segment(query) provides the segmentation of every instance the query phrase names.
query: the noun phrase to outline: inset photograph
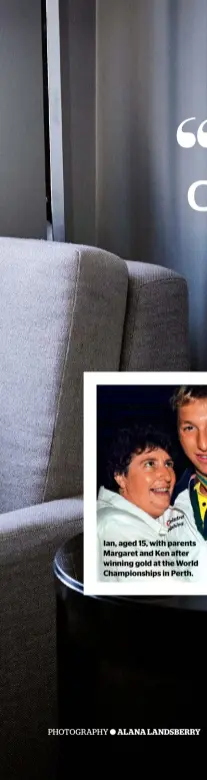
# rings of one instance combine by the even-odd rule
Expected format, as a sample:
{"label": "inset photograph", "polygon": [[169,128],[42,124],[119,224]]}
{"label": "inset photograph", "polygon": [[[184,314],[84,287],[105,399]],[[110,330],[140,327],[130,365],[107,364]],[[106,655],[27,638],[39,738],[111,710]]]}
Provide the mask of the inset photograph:
{"label": "inset photograph", "polygon": [[207,593],[207,385],[203,384],[206,375],[179,373],[177,374],[115,374],[85,373],[84,378],[84,592],[93,595],[201,595]]}

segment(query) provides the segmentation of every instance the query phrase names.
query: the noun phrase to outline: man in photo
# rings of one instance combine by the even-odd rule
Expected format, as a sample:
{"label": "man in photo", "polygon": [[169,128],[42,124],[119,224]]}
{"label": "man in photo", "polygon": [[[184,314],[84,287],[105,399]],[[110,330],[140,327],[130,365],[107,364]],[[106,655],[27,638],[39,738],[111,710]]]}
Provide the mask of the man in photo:
{"label": "man in photo", "polygon": [[204,540],[207,540],[207,386],[181,386],[175,392],[171,401],[172,408],[177,411],[177,423],[179,440],[183,450],[188,459],[188,466],[182,478],[177,484],[175,491],[175,505],[186,511]]}
{"label": "man in photo", "polygon": [[[110,576],[115,577],[120,581],[123,563],[119,548],[131,544],[132,556],[136,555],[137,561],[130,562],[130,549],[128,549],[128,566],[133,564],[138,567],[139,559],[145,553],[139,551],[155,543],[163,545],[169,559],[172,554],[175,577],[194,579],[207,579],[207,547],[194,522],[191,524],[191,509],[189,515],[187,510],[169,506],[176,480],[172,444],[169,436],[150,426],[143,428],[132,426],[126,429],[119,430],[111,448],[107,465],[107,487],[101,486],[98,496],[97,510],[98,561],[99,579],[107,582]],[[185,569],[178,563],[179,555],[185,555],[190,568]],[[110,546],[112,551],[111,556],[111,574],[107,571],[107,550]],[[164,553],[160,560],[159,576],[161,576],[164,561],[166,557]],[[138,545],[138,551],[132,548]],[[148,562],[145,566],[149,572]]]}

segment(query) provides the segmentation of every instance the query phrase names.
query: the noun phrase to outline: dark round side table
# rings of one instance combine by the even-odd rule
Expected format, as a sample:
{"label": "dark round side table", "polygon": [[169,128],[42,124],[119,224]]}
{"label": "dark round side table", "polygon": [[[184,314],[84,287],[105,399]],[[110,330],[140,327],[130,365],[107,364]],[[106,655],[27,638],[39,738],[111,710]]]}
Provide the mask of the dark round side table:
{"label": "dark round side table", "polygon": [[83,535],[81,534],[65,544],[56,554],[54,564],[57,606],[57,645],[59,729],[140,728],[199,728],[206,729],[207,715],[202,715],[202,703],[206,706],[207,697],[205,635],[207,622],[206,597],[199,609],[196,600],[179,599],[179,603],[173,598],[149,599],[132,596],[126,597],[85,596],[83,590]]}

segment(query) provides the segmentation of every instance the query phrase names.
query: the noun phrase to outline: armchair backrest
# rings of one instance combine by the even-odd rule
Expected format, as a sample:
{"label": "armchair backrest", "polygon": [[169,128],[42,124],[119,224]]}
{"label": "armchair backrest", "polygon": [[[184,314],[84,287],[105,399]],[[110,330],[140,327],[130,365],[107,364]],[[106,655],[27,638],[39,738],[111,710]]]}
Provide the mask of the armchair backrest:
{"label": "armchair backrest", "polygon": [[78,495],[83,489],[82,465],[83,415],[83,371],[115,371],[119,369],[128,284],[128,275],[126,263],[110,253],[95,248],[37,240],[0,238],[0,480],[0,512],[7,511],[58,498]]}

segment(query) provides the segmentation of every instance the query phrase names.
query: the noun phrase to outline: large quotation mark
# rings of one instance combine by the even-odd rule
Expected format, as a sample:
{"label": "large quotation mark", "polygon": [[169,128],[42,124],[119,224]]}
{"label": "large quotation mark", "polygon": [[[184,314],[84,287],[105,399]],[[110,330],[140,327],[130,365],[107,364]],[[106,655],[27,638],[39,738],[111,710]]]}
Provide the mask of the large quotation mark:
{"label": "large quotation mark", "polygon": [[[184,130],[184,127],[187,123],[196,119],[196,117],[191,117],[183,121],[182,121],[177,130],[177,141],[180,146],[184,148],[192,148],[196,143],[196,135],[192,132]],[[197,140],[199,145],[204,148],[207,148],[207,131],[204,131],[204,127],[207,123],[207,118],[198,126],[197,136]]]}
{"label": "large quotation mark", "polygon": [[[197,117],[190,117],[183,121],[182,121],[177,130],[177,134],[176,135],[178,144],[183,148],[192,148],[196,143],[196,138],[199,145],[204,148],[207,148],[207,131],[203,129],[207,123],[207,118],[199,125],[196,136],[191,130],[183,130],[187,123],[194,121]],[[207,212],[207,206],[199,206],[197,203],[195,198],[197,189],[201,186],[206,188],[207,184],[207,180],[198,180],[191,185],[188,190],[188,202],[191,208],[196,211],[203,212]]]}

